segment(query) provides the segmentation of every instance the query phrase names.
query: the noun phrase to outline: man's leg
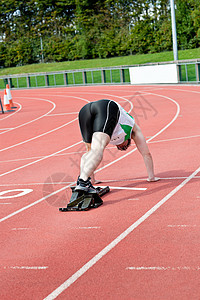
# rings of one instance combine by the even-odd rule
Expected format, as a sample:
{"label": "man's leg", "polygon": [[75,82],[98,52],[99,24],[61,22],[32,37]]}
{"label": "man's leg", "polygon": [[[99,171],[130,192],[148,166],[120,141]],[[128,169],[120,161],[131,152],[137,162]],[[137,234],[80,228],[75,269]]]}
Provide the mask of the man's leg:
{"label": "man's leg", "polygon": [[[91,180],[91,182],[92,184],[99,183],[98,179],[96,182],[95,177],[93,172],[90,176]],[[91,143],[86,143],[85,141],[86,151],[87,152],[89,152],[91,149]],[[81,165],[80,168],[81,169],[82,169]]]}
{"label": "man's leg", "polygon": [[[85,181],[92,175],[102,160],[105,147],[107,146],[110,141],[110,137],[106,133],[100,132],[95,132],[92,137],[91,148],[88,152],[83,155],[81,159],[81,163],[80,174],[79,178],[83,179]],[[86,147],[90,147],[87,143]]]}

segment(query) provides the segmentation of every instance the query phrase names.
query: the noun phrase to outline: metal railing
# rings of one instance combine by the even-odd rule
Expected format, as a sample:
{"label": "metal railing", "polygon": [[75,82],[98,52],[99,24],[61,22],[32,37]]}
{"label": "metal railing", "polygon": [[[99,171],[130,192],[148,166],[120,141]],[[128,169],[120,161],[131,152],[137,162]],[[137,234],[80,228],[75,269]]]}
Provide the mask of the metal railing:
{"label": "metal railing", "polygon": [[[101,84],[105,85],[120,84],[130,84],[130,80],[129,67],[154,65],[158,64],[175,63],[173,62],[165,62],[161,63],[152,63],[140,65],[136,65],[113,67],[103,68],[89,69],[71,70],[54,72],[38,73],[25,74],[11,75],[0,76],[0,89],[4,89],[7,83],[12,88],[31,88],[48,87],[63,86],[86,85],[97,85]],[[200,83],[200,59],[195,60],[188,60],[180,61],[176,62],[179,81],[179,83]]]}
{"label": "metal railing", "polygon": [[177,65],[178,69],[179,80],[180,84],[181,82],[186,83],[200,83],[200,61],[197,60],[196,62],[192,61],[183,61],[178,63]]}
{"label": "metal railing", "polygon": [[5,88],[6,84],[9,84],[11,88],[32,88],[45,87],[64,86],[83,85],[106,84],[130,84],[129,70],[129,66],[121,67],[104,68],[88,69],[74,70],[53,72],[43,73],[21,74],[17,75],[8,75],[0,77],[0,88]]}

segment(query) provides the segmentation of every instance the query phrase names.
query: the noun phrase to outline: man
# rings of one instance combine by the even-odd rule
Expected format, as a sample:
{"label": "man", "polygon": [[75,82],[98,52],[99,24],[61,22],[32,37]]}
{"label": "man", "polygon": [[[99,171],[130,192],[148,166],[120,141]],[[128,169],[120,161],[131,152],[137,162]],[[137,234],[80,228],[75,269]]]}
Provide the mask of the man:
{"label": "man", "polygon": [[75,190],[80,191],[81,190],[90,193],[96,193],[95,189],[92,185],[94,182],[94,172],[102,160],[104,150],[109,143],[117,146],[118,150],[127,150],[131,143],[131,139],[133,139],[140,153],[142,154],[148,175],[148,181],[151,182],[158,181],[160,178],[155,177],[152,157],[150,153],[144,137],[139,126],[135,123],[134,118],[127,113],[119,104],[111,100],[104,99],[86,104],[79,112],[79,123],[82,136],[86,146],[87,152],[81,157],[80,172]]}

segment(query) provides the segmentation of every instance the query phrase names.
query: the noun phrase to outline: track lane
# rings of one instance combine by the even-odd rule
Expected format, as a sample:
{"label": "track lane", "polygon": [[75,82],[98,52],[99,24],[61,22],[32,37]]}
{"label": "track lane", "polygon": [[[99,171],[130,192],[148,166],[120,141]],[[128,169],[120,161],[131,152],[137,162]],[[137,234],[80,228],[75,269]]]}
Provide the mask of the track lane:
{"label": "track lane", "polygon": [[[20,182],[20,178],[30,178],[30,174],[34,174],[34,166],[33,171],[29,168],[36,163],[40,162],[47,158],[52,158],[53,154],[51,154],[46,157],[38,159],[38,160],[30,162],[22,166],[21,166],[0,174],[0,177],[3,178],[3,182],[6,183],[9,181],[10,174],[11,174],[11,179],[12,177],[13,172],[15,177],[16,182]],[[135,151],[137,149],[133,149],[133,150],[126,154],[117,158],[115,158],[116,154],[116,151],[112,152],[112,151],[109,153],[111,158],[111,163],[107,163],[106,166],[102,166],[99,170],[106,167],[111,165],[117,161],[120,160]],[[41,172],[40,173],[44,181],[47,175],[48,177],[47,173],[48,175],[51,169],[52,170],[51,164],[47,167],[43,168],[41,164],[40,165]],[[179,108],[174,118],[165,126],[158,132],[155,135],[159,134],[169,126],[173,123],[176,118],[178,113],[179,113]],[[71,165],[76,166],[77,170],[76,174],[77,173],[79,172],[79,166],[77,163],[73,163],[76,161],[71,159],[71,161],[69,159],[69,164],[71,163]],[[176,107],[171,99],[166,99],[171,102],[172,101],[173,106],[171,107]],[[67,170],[71,174],[75,174],[73,173],[75,172]],[[25,168],[29,167],[26,172],[26,169],[24,174],[24,168]],[[59,153],[63,151],[61,150],[57,152],[55,153]],[[105,165],[105,158],[103,162],[103,165]],[[79,146],[83,149],[83,145]],[[39,147],[32,147],[36,149]],[[57,169],[58,164],[57,162],[56,167]],[[118,156],[119,156],[119,152],[117,151]],[[59,134],[59,138],[61,137]],[[79,158],[80,160],[80,156],[79,154]],[[17,174],[15,174],[16,172],[17,170]],[[148,139],[151,140],[152,138]],[[163,124],[160,125],[163,126]],[[161,120],[162,122],[162,117]],[[67,163],[66,166],[68,165]]]}
{"label": "track lane", "polygon": [[[1,125],[1,126],[5,126],[7,125],[11,127],[11,131],[25,126],[36,121],[51,112],[55,109],[55,104],[51,101],[47,99],[36,98],[30,97],[24,98],[26,97],[19,97],[20,103],[19,102],[20,107],[21,108],[10,115],[14,118],[4,121]],[[51,107],[49,106],[49,111],[45,111],[45,114],[41,115],[42,111],[42,110],[46,110],[44,107],[41,111],[40,105],[36,105],[37,101],[45,101],[46,103],[45,107],[46,106],[51,105]],[[27,113],[31,110],[32,114]],[[19,113],[20,110],[22,110],[20,114],[19,116]],[[22,108],[23,105],[23,110]]]}
{"label": "track lane", "polygon": [[[120,235],[70,277],[45,299],[48,300],[57,298],[64,299],[72,295],[81,299],[108,298],[112,295],[111,299],[156,299],[160,298],[171,299],[176,293],[177,297],[181,294],[181,299],[188,299],[187,297],[192,294],[194,296],[198,294],[199,288],[193,289],[199,285],[199,277],[197,273],[200,271],[198,263],[198,251],[196,243],[186,248],[184,247],[193,240],[189,235],[192,230],[194,232],[193,226],[187,233],[187,237],[183,236],[182,240],[183,246],[179,242],[178,236],[174,236],[174,240],[170,234],[165,232],[163,222],[163,215],[165,215],[164,220],[169,216],[168,223],[170,220],[172,207],[177,199],[177,195],[174,196],[171,206],[169,202],[160,209],[160,205],[169,200],[176,193],[178,188],[187,184],[185,180],[160,201],[129,227]],[[188,286],[188,291],[185,291],[182,283],[187,284],[186,273],[190,278],[190,282]],[[180,202],[185,191],[178,194],[178,196]],[[170,273],[171,278],[175,279],[172,285],[170,278],[166,273]],[[198,234],[194,236],[194,240],[199,237],[198,231],[194,231]],[[177,247],[181,248],[183,254],[180,259],[180,251]],[[87,288],[87,282],[91,283],[90,289]],[[193,214],[195,217],[195,208],[192,207]],[[90,273],[83,277],[88,269]],[[159,274],[160,269],[168,272],[161,272]],[[199,172],[200,168],[197,169],[195,173]],[[99,276],[103,271],[104,276]],[[180,244],[174,246],[174,242]],[[193,181],[195,187],[197,182]],[[154,216],[150,215],[156,211]],[[188,202],[185,208],[188,209]],[[177,278],[177,273],[181,275]],[[167,282],[162,282],[168,278]],[[157,213],[158,208],[161,210]],[[185,213],[184,209],[180,210]],[[188,191],[188,186],[185,190]],[[191,219],[191,214],[188,214]],[[76,280],[80,281],[78,284]],[[192,178],[190,177],[187,182]]]}
{"label": "track lane", "polygon": [[[15,285],[15,296],[21,297],[22,292],[26,293],[29,286],[29,292],[33,291],[36,286],[35,293],[36,298],[41,297],[41,293],[49,292],[52,284],[55,288],[59,285],[55,281],[55,275],[60,278],[59,282],[63,282],[62,279],[66,280],[66,270],[69,275],[73,273],[86,262],[85,252],[88,257],[92,257],[117,235],[127,226],[130,220],[136,219],[155,203],[160,196],[164,195],[172,188],[172,184],[177,185],[178,181],[169,180],[162,183],[162,189],[159,182],[154,185],[149,184],[148,193],[142,194],[142,201],[126,201],[125,208],[123,198],[127,196],[131,198],[136,197],[140,199],[141,195],[130,192],[126,193],[121,191],[106,196],[104,206],[95,211],[83,215],[79,214],[63,215],[55,215],[55,208],[49,207],[49,210],[45,212],[46,206],[41,204],[40,209],[35,208],[26,214],[26,219],[21,215],[14,222],[15,228],[23,228],[29,219],[29,225],[37,226],[38,231],[33,235],[28,230],[25,234],[27,238],[23,242],[24,236],[23,230],[12,230],[12,232],[19,233],[20,243],[18,250],[22,250],[21,255],[18,255],[18,262],[23,266],[30,261],[36,266],[45,265],[43,263],[52,261],[52,254],[56,254],[51,265],[46,269],[39,269],[34,273],[29,270],[23,269],[13,269],[8,267],[14,266],[15,258],[7,260],[7,269],[4,270],[8,276],[17,276],[18,280],[25,274],[29,274],[22,290],[18,289],[18,284]],[[182,160],[180,155],[174,156],[177,149],[173,145],[163,153],[159,153],[163,146],[158,144],[151,144],[153,154],[156,158],[156,165],[159,161],[159,166],[160,174],[170,175],[177,170],[177,175]],[[106,285],[106,289],[98,289],[98,284],[102,287],[106,283],[99,279],[98,283],[93,280],[92,279],[92,295],[101,296],[101,293],[106,292],[102,295],[109,295],[116,286],[113,283],[110,288]],[[124,177],[134,176],[132,172],[121,160],[116,168],[112,165],[112,171],[120,180]],[[138,175],[144,176],[145,172],[141,167],[142,162],[138,155],[134,155],[133,159],[134,171]],[[63,262],[61,258],[66,257],[66,254],[74,253],[74,247],[78,246],[82,245],[81,254],[78,250],[79,255],[73,259],[73,265],[69,260]],[[73,295],[78,295],[79,288],[86,279],[82,277],[79,284],[74,284],[73,288],[67,291],[69,299]],[[171,156],[168,162],[174,172],[166,174],[166,162],[162,161],[162,158],[167,156],[170,150]],[[111,177],[109,168],[99,173],[103,179]],[[30,248],[32,260],[28,253],[25,257],[23,251],[27,242]],[[86,289],[82,289],[82,296],[87,295],[90,300],[90,295]],[[81,227],[88,227],[94,227],[91,232],[86,229],[84,234]],[[187,170],[188,165],[186,159],[181,166]],[[196,162],[195,156],[189,167],[193,168]],[[102,264],[105,268],[105,262],[101,263],[98,272],[102,273]],[[47,285],[41,278],[50,278]],[[118,171],[125,168],[126,172],[121,175]],[[144,186],[144,181],[137,183],[137,186]],[[37,241],[35,246],[31,245],[32,240]],[[191,142],[190,149],[195,147]],[[133,186],[133,182],[129,182],[128,185]],[[118,291],[124,289],[121,285]],[[92,249],[88,248],[91,242]],[[176,125],[181,120],[177,119]],[[120,215],[123,209],[124,215]],[[94,271],[89,270],[90,275]],[[67,296],[64,293],[61,298]],[[100,277],[105,279],[104,274]],[[8,225],[4,225],[6,230]],[[130,286],[128,292],[133,287]],[[98,239],[99,244],[95,243]],[[47,243],[45,246],[43,240]],[[42,287],[45,289],[41,292]],[[48,228],[48,232],[44,231]],[[169,131],[173,126],[166,131]],[[97,228],[100,227],[100,232]],[[105,222],[105,216],[107,221]]]}

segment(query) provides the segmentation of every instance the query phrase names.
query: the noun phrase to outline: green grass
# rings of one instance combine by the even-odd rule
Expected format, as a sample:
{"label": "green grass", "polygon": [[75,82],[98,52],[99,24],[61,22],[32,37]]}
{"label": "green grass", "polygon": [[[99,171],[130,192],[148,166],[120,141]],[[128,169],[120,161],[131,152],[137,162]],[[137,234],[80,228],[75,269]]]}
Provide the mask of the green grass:
{"label": "green grass", "polygon": [[[102,83],[102,75],[104,78],[104,83],[121,83],[121,78],[120,69],[104,70],[105,71],[95,70],[82,72],[73,72],[73,70],[94,68],[102,67],[125,66],[123,73],[123,82],[129,83],[130,81],[128,66],[136,64],[142,64],[150,62],[156,62],[173,61],[173,52],[164,52],[162,53],[130,56],[105,59],[101,59],[85,60],[68,62],[45,64],[29,65],[21,67],[2,69],[0,71],[0,75],[6,75],[21,74],[16,78],[12,78],[12,88],[27,88],[27,80],[29,80],[30,87],[41,87],[46,86],[46,82],[50,86],[61,86],[65,85],[65,79],[68,85],[79,84],[84,84],[84,80],[88,84],[94,83],[97,84]],[[181,79],[182,82],[187,81],[191,82],[196,81],[196,74],[195,63],[191,64],[181,65],[180,69]],[[196,59],[200,57],[200,48],[198,49],[179,51],[179,60],[190,59]],[[68,70],[72,70],[71,72],[64,74],[50,74],[45,76],[38,73],[41,72],[59,71]],[[4,89],[8,82],[4,79],[0,79],[0,89]],[[35,75],[29,75],[29,79],[25,74],[36,73]]]}
{"label": "green grass", "polygon": [[[34,73],[39,72],[51,72],[65,70],[70,70],[83,69],[105,67],[122,66],[147,63],[156,62],[173,61],[173,52],[171,51],[165,52],[152,54],[132,55],[128,56],[111,58],[107,59],[93,59],[87,60],[71,61],[52,63],[36,64],[28,65],[20,67],[0,69],[0,76],[6,75]],[[200,48],[195,49],[185,50],[181,50],[178,52],[179,60],[190,59],[195,59],[200,58]],[[69,78],[71,82],[74,79]],[[56,85],[58,85],[57,80],[56,81]],[[93,80],[96,81],[96,79]]]}

